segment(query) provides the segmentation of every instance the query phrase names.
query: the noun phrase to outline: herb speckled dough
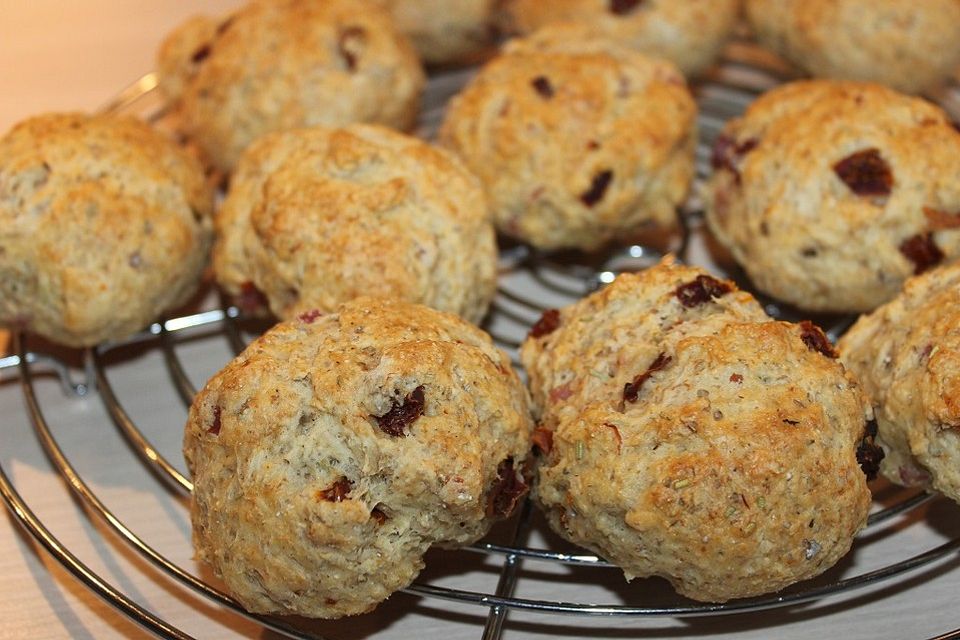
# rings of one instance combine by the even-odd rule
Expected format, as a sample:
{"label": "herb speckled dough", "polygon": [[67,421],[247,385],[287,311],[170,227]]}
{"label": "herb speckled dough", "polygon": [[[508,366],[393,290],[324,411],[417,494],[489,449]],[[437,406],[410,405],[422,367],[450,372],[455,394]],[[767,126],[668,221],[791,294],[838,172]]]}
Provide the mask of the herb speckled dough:
{"label": "herb speckled dough", "polygon": [[248,282],[262,292],[276,316],[288,319],[315,307],[330,312],[340,303],[361,295],[394,297],[459,314],[476,323],[483,317],[495,292],[497,251],[494,232],[482,188],[455,156],[418,139],[375,125],[353,125],[340,129],[317,128],[272,134],[261,138],[245,153],[231,182],[229,193],[216,218],[217,239],[213,262],[218,281],[231,295],[242,294]]}
{"label": "herb speckled dough", "polygon": [[877,84],[812,79],[788,84],[769,91],[754,102],[742,117],[728,121],[716,142],[713,155],[714,172],[707,185],[705,196],[708,223],[721,244],[726,246],[760,290],[806,310],[833,312],[867,312],[895,296],[908,276],[960,256],[960,180],[960,135],[942,109],[921,99],[909,97]]}
{"label": "herb speckled dough", "polygon": [[194,400],[186,427],[184,453],[194,484],[192,518],[197,557],[208,564],[249,611],[331,618],[367,612],[395,591],[408,585],[424,566],[423,555],[432,544],[451,547],[473,543],[513,509],[526,488],[520,472],[530,448],[531,421],[526,392],[506,355],[480,330],[453,315],[402,302],[360,298],[327,315],[311,313],[298,320],[277,324],[210,380]]}
{"label": "herb speckled dough", "polygon": [[540,324],[523,345],[521,358],[533,382],[535,406],[542,419],[534,439],[544,452],[539,461],[535,495],[553,529],[566,539],[592,550],[622,568],[627,579],[656,575],[667,578],[678,592],[693,599],[718,602],[775,591],[825,571],[849,550],[854,536],[865,523],[871,499],[863,470],[857,461],[875,451],[866,426],[871,411],[861,391],[836,360],[825,336],[811,324],[793,325],[768,319],[750,296],[696,268],[675,265],[668,262],[640,273],[622,275],[606,288],[559,312],[547,328]]}
{"label": "herb speckled dough", "polygon": [[838,345],[844,363],[856,375],[874,404],[879,431],[878,439],[886,454],[880,472],[897,484],[934,489],[960,503],[960,265],[955,264],[935,269],[907,281],[901,294],[869,315],[860,318]]}
{"label": "herb speckled dough", "polygon": [[508,33],[528,34],[548,25],[563,23],[564,28],[606,36],[645,54],[664,58],[673,62],[688,76],[695,76],[706,70],[713,63],[736,24],[740,8],[740,0],[563,0],[506,0],[503,4],[501,22]]}
{"label": "herb speckled dough", "polygon": [[878,82],[909,93],[918,93],[935,88],[960,66],[960,0],[746,0],[746,14],[759,41],[812,75],[842,79]]}
{"label": "herb speckled dough", "polygon": [[156,319],[159,314],[185,302],[196,289],[209,254],[212,236],[213,195],[199,163],[161,134],[134,118],[114,116],[91,116],[75,113],[38,115],[19,124],[0,140],[0,324],[37,333],[61,344],[78,347],[126,337]]}
{"label": "herb speckled dough", "polygon": [[488,63],[450,103],[439,135],[440,143],[458,153],[484,184],[498,230],[542,249],[577,248],[591,250],[613,239],[625,240],[646,230],[674,228],[677,205],[685,199],[694,173],[693,157],[696,134],[696,106],[681,74],[668,62],[656,60],[602,39],[572,40],[537,37],[509,42],[501,56]]}
{"label": "herb speckled dough", "polygon": [[158,63],[160,88],[181,117],[183,130],[200,148],[209,162],[222,172],[230,172],[244,149],[264,133],[318,125],[336,126],[356,122],[372,122],[407,131],[415,125],[425,78],[412,44],[394,28],[389,14],[375,6],[365,6],[361,12],[353,0],[305,2],[298,0],[255,0],[225,19],[198,17],[191,19],[167,38],[160,50]]}

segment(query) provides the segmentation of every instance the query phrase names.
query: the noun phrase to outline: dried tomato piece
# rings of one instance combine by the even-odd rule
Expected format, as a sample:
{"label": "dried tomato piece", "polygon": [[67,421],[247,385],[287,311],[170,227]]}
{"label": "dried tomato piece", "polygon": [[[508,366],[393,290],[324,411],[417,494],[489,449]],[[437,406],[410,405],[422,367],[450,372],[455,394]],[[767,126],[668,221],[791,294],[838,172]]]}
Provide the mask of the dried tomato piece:
{"label": "dried tomato piece", "polygon": [[609,5],[609,11],[616,15],[624,15],[629,13],[639,6],[644,0],[610,0]]}
{"label": "dried tomato piece", "polygon": [[356,70],[359,57],[367,37],[366,30],[358,26],[349,26],[342,30],[339,35],[337,45],[339,55],[343,60],[347,69],[350,71]]}
{"label": "dried tomato piece", "polygon": [[383,525],[389,518],[386,513],[377,506],[371,510],[371,518],[376,521],[377,525]]}
{"label": "dried tomato piece", "polygon": [[572,381],[568,381],[560,385],[559,385],[550,389],[548,396],[551,402],[565,401],[575,394],[571,384]]}
{"label": "dried tomato piece", "polygon": [[550,80],[546,77],[541,75],[534,78],[530,83],[538,94],[545,99],[550,99],[556,94]]}
{"label": "dried tomato piece", "polygon": [[207,58],[208,58],[211,52],[211,47],[209,43],[198,48],[191,56],[191,60],[194,64],[198,64],[202,62]]}
{"label": "dried tomato piece", "polygon": [[230,16],[217,26],[216,35],[221,36],[231,27],[234,22],[235,18],[234,16]]}
{"label": "dried tomato piece", "polygon": [[508,457],[498,465],[497,477],[488,494],[486,513],[487,517],[508,517],[516,507],[521,497],[526,494],[528,487],[522,476],[514,467],[514,461],[512,457]]}
{"label": "dried tomato piece", "polygon": [[538,338],[549,334],[559,328],[560,324],[560,312],[556,309],[548,309],[543,314],[539,320],[534,324],[530,331],[529,336],[533,338]]}
{"label": "dried tomato piece", "polygon": [[239,307],[244,311],[249,313],[254,312],[267,307],[268,303],[266,296],[252,282],[248,281],[242,284],[240,293],[236,302]]}
{"label": "dried tomato piece", "polygon": [[311,324],[319,318],[323,316],[323,312],[317,309],[313,309],[302,313],[297,317],[300,321],[307,324]]}
{"label": "dried tomato piece", "polygon": [[833,165],[833,170],[842,181],[856,194],[860,196],[887,196],[891,193],[893,182],[893,176],[889,165],[882,157],[878,149],[870,148],[852,154]]}
{"label": "dried tomato piece", "polygon": [[535,448],[539,450],[544,455],[549,455],[553,447],[553,432],[550,430],[543,427],[536,427],[532,436],[532,442]]}
{"label": "dried tomato piece", "polygon": [[323,500],[331,502],[341,502],[346,499],[352,487],[352,482],[345,477],[341,477],[328,488],[318,492],[318,497]]}
{"label": "dried tomato piece", "polygon": [[596,205],[604,196],[613,178],[613,170],[603,170],[596,174],[593,178],[590,186],[587,191],[580,195],[580,199],[583,204],[589,207]]}
{"label": "dried tomato piece", "polygon": [[220,406],[215,406],[213,412],[213,420],[210,426],[207,431],[210,435],[219,435],[222,425],[221,414],[222,416],[222,410]]}
{"label": "dried tomato piece", "polygon": [[612,430],[615,439],[617,444],[618,453],[622,451],[622,447],[623,443],[622,435],[618,427],[611,423],[604,423],[603,426]]}
{"label": "dried tomato piece", "polygon": [[885,456],[883,449],[874,443],[877,432],[877,424],[873,419],[866,423],[863,437],[858,445],[856,452],[856,459],[867,479],[871,480],[875,479],[879,471],[880,465]]}
{"label": "dried tomato piece", "polygon": [[729,378],[730,381],[738,384],[742,383],[743,379],[742,375],[738,373],[733,373]]}
{"label": "dried tomato piece", "polygon": [[708,302],[714,298],[718,298],[734,290],[731,284],[706,275],[698,275],[695,280],[677,288],[675,294],[683,306],[692,308]]}
{"label": "dried tomato piece", "polygon": [[940,263],[945,257],[942,251],[935,243],[931,232],[914,236],[902,242],[899,247],[901,253],[915,264],[914,274],[919,274]]}
{"label": "dried tomato piece", "polygon": [[404,429],[410,425],[423,415],[425,404],[424,386],[420,385],[404,398],[403,402],[399,404],[395,402],[389,411],[385,415],[375,417],[380,429],[389,435],[396,437],[402,437],[406,435]]}
{"label": "dried tomato piece", "polygon": [[645,372],[637,376],[632,382],[625,384],[623,394],[623,398],[625,402],[636,402],[642,385],[655,373],[663,369],[672,361],[672,357],[661,352]]}
{"label": "dried tomato piece", "polygon": [[741,181],[741,176],[739,168],[744,156],[755,148],[759,142],[756,138],[750,138],[739,144],[731,137],[721,133],[715,140],[711,154],[711,165],[714,170],[724,169],[733,173],[738,185]]}
{"label": "dried tomato piece", "polygon": [[810,321],[806,320],[799,323],[801,330],[801,338],[805,345],[811,350],[816,351],[830,358],[837,358],[838,354],[829,340],[820,328]]}

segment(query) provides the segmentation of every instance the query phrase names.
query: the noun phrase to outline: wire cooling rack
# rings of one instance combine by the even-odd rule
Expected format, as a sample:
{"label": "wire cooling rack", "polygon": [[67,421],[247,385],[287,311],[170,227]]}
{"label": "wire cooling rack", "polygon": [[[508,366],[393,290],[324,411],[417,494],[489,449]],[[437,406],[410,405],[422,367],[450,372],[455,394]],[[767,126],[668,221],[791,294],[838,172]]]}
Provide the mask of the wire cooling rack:
{"label": "wire cooling rack", "polygon": [[[825,575],[773,595],[721,604],[704,604],[682,599],[658,578],[625,585],[617,568],[554,537],[527,502],[515,519],[499,527],[484,541],[459,552],[430,552],[427,569],[417,582],[372,614],[332,624],[248,614],[213,579],[190,559],[188,531],[170,550],[151,544],[151,531],[137,527],[138,510],[118,513],[109,496],[122,479],[103,489],[102,472],[89,469],[83,447],[118,432],[126,444],[118,466],[134,464],[147,477],[143,509],[158,509],[183,529],[192,484],[184,472],[178,444],[186,410],[198,387],[263,328],[209,294],[195,312],[160,321],[128,340],[78,352],[60,350],[23,335],[14,335],[14,355],[0,359],[0,407],[5,425],[0,432],[0,493],[16,522],[57,562],[92,592],[147,631],[164,638],[194,638],[183,628],[196,625],[195,616],[246,619],[255,624],[228,627],[244,636],[271,633],[294,638],[405,637],[404,622],[413,618],[417,629],[431,627],[436,638],[526,636],[678,637],[685,635],[819,636],[828,628],[855,629],[879,637],[931,637],[920,619],[936,621],[933,633],[956,625],[949,594],[959,587],[960,525],[956,505],[933,496],[877,483],[874,510],[848,557]],[[597,254],[542,255],[522,245],[501,246],[500,288],[486,328],[516,362],[516,350],[528,328],[545,309],[567,304],[612,280],[618,272],[650,267],[666,250],[747,284],[736,268],[712,260],[696,195],[681,211],[682,235],[672,247],[622,246]],[[77,503],[113,555],[132,558],[133,569],[183,600],[200,603],[178,618],[157,610],[127,578],[107,579],[51,530],[49,519],[37,515],[9,468],[18,462],[17,448],[27,445],[5,423],[26,422],[60,480],[61,491]],[[790,77],[776,63],[746,42],[731,44],[720,71],[697,86],[701,142],[697,150],[698,184],[708,172],[710,145],[725,120],[741,112],[758,93]],[[162,127],[164,115],[150,74],[123,92],[104,110],[138,114]],[[436,75],[430,82],[420,134],[431,137],[447,99],[464,83],[472,71]],[[95,397],[107,419],[83,438],[69,432],[73,404],[88,412]],[[834,340],[852,322],[850,317],[817,317]],[[960,97],[952,90],[933,97],[956,116]],[[798,319],[793,311],[764,300],[768,312],[775,317]],[[960,638],[959,629],[937,635],[936,639]],[[880,616],[883,608],[907,613]],[[863,618],[884,620],[872,628]]]}

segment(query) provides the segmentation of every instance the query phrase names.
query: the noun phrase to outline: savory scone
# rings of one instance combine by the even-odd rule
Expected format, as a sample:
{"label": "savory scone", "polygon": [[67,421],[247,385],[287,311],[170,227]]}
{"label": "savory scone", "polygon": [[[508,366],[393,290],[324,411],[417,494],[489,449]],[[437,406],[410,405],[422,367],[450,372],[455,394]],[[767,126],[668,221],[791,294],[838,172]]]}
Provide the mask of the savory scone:
{"label": "savory scone", "polygon": [[365,612],[411,582],[424,566],[423,555],[431,545],[458,546],[482,538],[495,520],[509,515],[527,488],[520,471],[530,448],[531,423],[525,391],[509,360],[483,332],[452,315],[401,302],[362,298],[341,306],[333,315],[312,312],[272,328],[207,383],[192,405],[186,427],[184,453],[194,483],[192,518],[197,558],[209,564],[243,606],[253,612],[333,618]]}
{"label": "savory scone", "polygon": [[713,64],[736,23],[740,8],[739,0],[506,0],[500,12],[501,27],[508,33],[529,34],[547,25],[566,23],[568,28],[576,28],[614,39],[642,53],[671,60],[687,77],[699,75]]}
{"label": "savory scone", "polygon": [[492,47],[494,33],[493,20],[495,6],[498,0],[367,0],[385,7],[390,12],[398,29],[410,38],[424,63],[435,65],[443,65],[469,62]]}
{"label": "savory scone", "polygon": [[716,141],[713,156],[714,172],[706,187],[707,219],[714,234],[731,252],[760,290],[804,309],[829,312],[868,311],[895,296],[908,276],[960,255],[960,167],[960,134],[942,109],[919,98],[908,97],[880,85],[841,81],[817,80],[791,83],[770,91],[755,101],[741,118],[729,121]]}
{"label": "savory scone", "polygon": [[36,333],[53,341],[73,347],[90,346],[105,340],[123,338],[147,325],[162,312],[185,302],[198,286],[212,240],[213,195],[199,163],[158,132],[134,118],[73,113],[36,116],[17,125],[0,140],[0,325]]}
{"label": "savory scone", "polygon": [[482,188],[453,155],[418,139],[375,125],[353,125],[339,129],[315,128],[270,134],[255,142],[243,156],[232,179],[228,195],[215,220],[217,237],[213,260],[217,280],[228,293],[239,297],[253,289],[262,293],[276,317],[290,319],[310,309],[333,310],[340,303],[362,295],[394,297],[462,315],[475,323],[483,317],[495,292],[497,254],[495,236]]}
{"label": "savory scone", "polygon": [[230,172],[242,152],[255,138],[266,133],[316,125],[336,126],[356,122],[370,122],[408,130],[415,124],[425,78],[413,47],[394,27],[388,14],[376,6],[365,6],[361,12],[353,0],[326,0],[317,3],[298,0],[255,0],[225,19],[195,17],[169,36],[160,49],[158,65],[161,90],[181,118],[184,133],[202,149],[208,161],[221,171]]}
{"label": "savory scone", "polygon": [[882,83],[902,91],[917,93],[935,88],[960,66],[960,2],[955,0],[768,0],[746,0],[746,14],[759,41],[805,71],[815,76]]}
{"label": "savory scone", "polygon": [[676,220],[676,206],[685,199],[694,173],[693,156],[696,133],[696,105],[680,73],[668,62],[655,60],[605,40],[551,41],[535,39],[510,42],[502,55],[484,66],[466,88],[451,101],[439,134],[441,144],[456,151],[480,179],[489,198],[496,226],[504,233],[543,249],[578,248],[587,250],[653,228],[673,228]]}
{"label": "savory scone", "polygon": [[[697,600],[719,601],[762,594],[820,574],[845,554],[867,517],[871,495],[864,476],[875,474],[880,452],[872,443],[869,405],[856,383],[846,374],[824,333],[808,322],[795,325],[770,320],[746,294],[700,270],[664,264],[632,276],[620,276],[611,286],[564,310],[532,333],[521,354],[533,381],[571,379],[570,394],[553,391],[540,399],[546,419],[533,437],[542,452],[534,492],[553,529],[568,540],[592,550],[622,568],[627,578],[657,575],[668,579],[681,594]],[[578,390],[576,381],[589,379],[590,390]]]}
{"label": "savory scone", "polygon": [[897,484],[934,489],[960,503],[960,265],[953,263],[908,280],[902,293],[892,301],[860,319],[838,344],[842,360],[861,383],[874,405],[879,431],[878,440],[886,454],[880,472]]}

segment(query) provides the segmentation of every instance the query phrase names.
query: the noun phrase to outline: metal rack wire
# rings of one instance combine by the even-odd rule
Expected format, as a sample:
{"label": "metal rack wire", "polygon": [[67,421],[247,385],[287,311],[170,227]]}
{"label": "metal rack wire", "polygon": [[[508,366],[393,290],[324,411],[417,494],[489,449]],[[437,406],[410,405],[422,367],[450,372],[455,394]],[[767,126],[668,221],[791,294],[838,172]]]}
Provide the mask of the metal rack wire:
{"label": "metal rack wire", "polygon": [[[82,373],[61,359],[30,350],[27,336],[14,335],[14,355],[0,359],[0,371],[15,370],[29,419],[41,447],[70,492],[91,517],[106,526],[106,530],[171,581],[286,638],[321,638],[292,620],[249,614],[232,597],[156,550],[118,517],[79,472],[58,440],[35,390],[36,375],[53,373],[68,396],[98,395],[106,410],[145,467],[156,477],[158,485],[185,504],[193,485],[129,415],[111,377],[112,363],[132,349],[161,354],[171,385],[186,406],[196,392],[190,368],[179,352],[187,340],[226,341],[232,353],[240,350],[251,335],[238,309],[226,305],[159,322],[124,342],[107,344],[83,352]],[[610,564],[590,554],[529,545],[527,540],[534,525],[534,510],[525,502],[503,543],[481,542],[459,553],[481,555],[500,563],[496,588],[482,592],[421,581],[404,590],[409,595],[482,607],[488,611],[481,638],[501,638],[510,610],[610,618],[688,618],[736,615],[789,607],[850,593],[929,567],[960,552],[960,536],[918,552],[911,550],[868,571],[807,583],[778,594],[720,604],[694,603],[675,596],[663,604],[601,603],[514,595],[523,563],[540,563],[616,571]],[[618,271],[645,268],[661,257],[659,251],[633,244],[599,256],[575,256],[559,259],[518,245],[502,248],[500,290],[486,328],[516,361],[516,349],[530,324],[547,308],[567,303],[610,281]],[[747,44],[734,44],[721,72],[699,86],[701,142],[697,152],[699,177],[707,174],[710,143],[726,119],[740,112],[757,93],[783,80],[782,70],[772,67]],[[0,494],[16,520],[52,557],[101,598],[142,627],[162,638],[192,637],[99,576],[63,544],[34,513],[4,468],[0,465]],[[703,246],[702,217],[695,198],[682,213],[682,240],[672,248],[679,258],[723,272],[722,265],[713,264]],[[888,505],[873,512],[856,545],[866,546],[872,533],[895,525],[907,514],[930,501],[934,496],[903,490]],[[149,75],[122,93],[105,108],[110,111],[138,111],[155,121],[163,112],[149,103],[156,81]],[[469,72],[443,75],[432,82],[421,133],[429,136],[439,119],[446,97],[462,84]],[[834,339],[849,325],[850,318],[819,318]],[[795,317],[793,312],[768,301],[766,310],[776,317]],[[960,113],[952,93],[936,97],[954,114]],[[937,640],[960,637],[959,629],[937,636]]]}

